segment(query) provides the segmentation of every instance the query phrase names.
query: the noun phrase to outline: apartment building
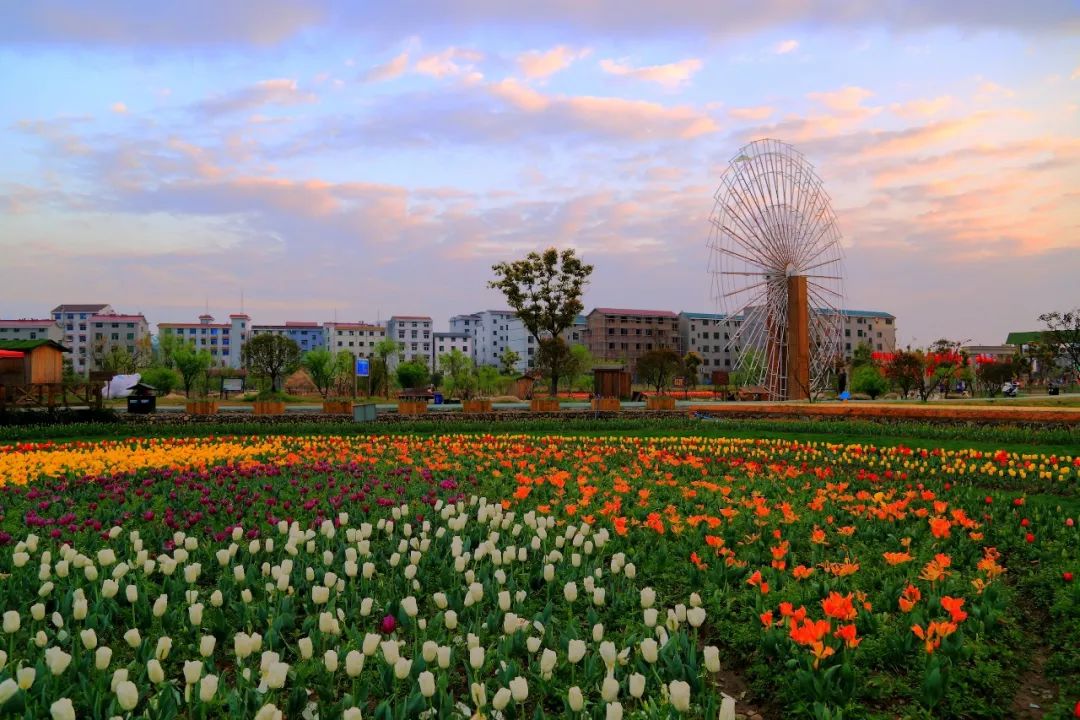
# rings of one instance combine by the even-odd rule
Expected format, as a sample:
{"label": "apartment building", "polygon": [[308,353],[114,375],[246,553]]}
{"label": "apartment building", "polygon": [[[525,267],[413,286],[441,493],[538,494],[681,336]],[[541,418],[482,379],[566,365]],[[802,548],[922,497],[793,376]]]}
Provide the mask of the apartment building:
{"label": "apartment building", "polygon": [[282,325],[252,325],[252,336],[257,336],[266,334],[283,336],[293,340],[300,348],[301,352],[306,352],[315,349],[322,349],[327,346],[324,327],[316,322],[287,321]]}
{"label": "apartment building", "polygon": [[[433,353],[432,318],[428,316],[395,315],[389,319],[386,330],[387,337],[396,341],[399,346],[399,350],[405,361],[417,360],[430,367]],[[391,358],[391,366],[395,368],[398,358]]]}
{"label": "apartment building", "polygon": [[228,323],[215,323],[212,315],[207,313],[199,316],[197,323],[158,323],[159,337],[171,337],[194,344],[197,349],[205,349],[210,353],[216,366],[238,368],[242,366],[242,349],[252,332],[250,316],[244,313],[230,314]]}
{"label": "apartment building", "polygon": [[365,323],[346,323],[328,322],[323,324],[326,348],[334,354],[345,350],[357,357],[373,357],[375,350],[375,345],[386,338],[386,328],[380,325]]}
{"label": "apartment building", "polygon": [[609,308],[594,308],[586,317],[586,343],[595,360],[614,361],[623,361],[631,372],[635,373],[636,362],[639,357],[650,350],[668,348],[682,355],[682,347],[679,328],[679,316],[672,311],[660,310]]}
{"label": "apartment building", "polygon": [[518,347],[511,347],[511,337],[512,325],[516,336],[523,334],[523,327],[513,311],[507,310],[485,310],[474,313],[452,316],[449,323],[451,332],[466,332],[473,338],[471,345],[472,358],[476,366],[486,365],[499,366],[499,356],[509,346],[523,358],[525,357],[523,341],[517,343]]}
{"label": "apartment building", "polygon": [[90,370],[100,370],[103,359],[115,348],[124,348],[132,357],[140,352],[149,353],[151,346],[150,330],[146,318],[141,314],[122,314],[112,313],[91,315],[87,321],[90,336],[89,365]]}
{"label": "apartment building", "polygon": [[854,310],[840,310],[843,318],[843,346],[845,359],[849,360],[853,357],[854,348],[865,341],[874,352],[894,352],[896,348],[896,333],[895,316],[884,311]]}
{"label": "apartment building", "polygon": [[89,318],[95,315],[107,315],[115,313],[111,305],[107,304],[61,304],[54,308],[50,314],[53,320],[60,324],[64,331],[64,345],[70,349],[73,368],[76,373],[83,374],[88,371],[90,366],[91,332],[89,325]]}
{"label": "apartment building", "polygon": [[448,332],[433,332],[433,338],[432,371],[437,370],[440,356],[456,349],[468,357],[472,358],[472,335],[463,331],[450,331]]}
{"label": "apartment building", "polygon": [[0,319],[0,341],[7,340],[25,340],[48,339],[66,346],[66,337],[64,329],[55,319]]}
{"label": "apartment building", "polygon": [[738,348],[734,345],[728,347],[742,321],[739,317],[729,317],[724,314],[685,312],[679,312],[679,333],[681,341],[681,349],[683,353],[695,352],[703,359],[698,370],[698,383],[708,383],[711,379],[713,371],[732,371],[738,361]]}

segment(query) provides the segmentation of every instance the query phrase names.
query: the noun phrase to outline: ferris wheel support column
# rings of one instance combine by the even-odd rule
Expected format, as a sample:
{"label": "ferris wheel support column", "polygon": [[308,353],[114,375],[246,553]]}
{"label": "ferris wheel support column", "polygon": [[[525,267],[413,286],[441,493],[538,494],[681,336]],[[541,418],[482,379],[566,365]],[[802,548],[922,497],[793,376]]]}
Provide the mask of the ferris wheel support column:
{"label": "ferris wheel support column", "polygon": [[787,370],[786,395],[789,400],[808,400],[811,384],[810,371],[809,322],[809,307],[806,276],[788,276],[787,281],[788,310],[787,345]]}

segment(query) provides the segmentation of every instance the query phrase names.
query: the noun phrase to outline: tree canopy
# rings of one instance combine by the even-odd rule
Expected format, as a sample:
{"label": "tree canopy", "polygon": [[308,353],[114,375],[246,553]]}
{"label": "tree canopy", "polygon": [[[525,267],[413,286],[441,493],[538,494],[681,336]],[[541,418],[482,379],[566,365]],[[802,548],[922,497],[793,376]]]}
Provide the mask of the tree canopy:
{"label": "tree canopy", "polygon": [[301,365],[306,371],[317,390],[323,398],[327,397],[334,384],[338,371],[334,356],[326,349],[314,349],[304,354],[301,360]]}
{"label": "tree canopy", "polygon": [[256,336],[245,343],[242,350],[242,359],[245,366],[256,374],[269,378],[271,383],[271,390],[276,391],[280,390],[280,379],[293,372],[300,366],[301,354],[299,345],[292,339],[284,336],[267,334]]}
{"label": "tree canopy", "polygon": [[681,359],[677,352],[668,348],[659,348],[647,352],[637,359],[636,368],[639,379],[643,382],[654,387],[658,393],[666,389],[671,383],[674,377],[680,372],[682,365]]}
{"label": "tree canopy", "polygon": [[1045,324],[1047,329],[1043,332],[1044,340],[1057,349],[1058,356],[1068,360],[1074,373],[1080,373],[1080,308],[1069,311],[1044,313],[1037,318]]}

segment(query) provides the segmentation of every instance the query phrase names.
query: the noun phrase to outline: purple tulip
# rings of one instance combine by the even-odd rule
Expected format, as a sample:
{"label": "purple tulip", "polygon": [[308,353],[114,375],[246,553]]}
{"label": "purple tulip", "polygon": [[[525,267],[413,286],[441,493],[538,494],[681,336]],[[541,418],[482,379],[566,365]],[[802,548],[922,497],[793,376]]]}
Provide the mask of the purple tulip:
{"label": "purple tulip", "polygon": [[380,631],[386,634],[392,633],[396,628],[396,621],[394,617],[388,614],[382,618],[380,625]]}

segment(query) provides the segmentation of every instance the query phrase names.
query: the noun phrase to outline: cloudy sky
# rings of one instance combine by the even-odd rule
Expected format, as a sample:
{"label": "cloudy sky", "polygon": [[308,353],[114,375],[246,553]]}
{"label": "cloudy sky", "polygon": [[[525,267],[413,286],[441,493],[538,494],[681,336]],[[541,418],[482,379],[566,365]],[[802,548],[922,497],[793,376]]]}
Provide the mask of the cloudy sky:
{"label": "cloudy sky", "polygon": [[451,314],[505,305],[486,285],[492,264],[550,245],[572,246],[597,267],[585,304],[715,312],[707,270],[708,215],[719,178],[742,144],[766,136],[792,143],[814,164],[832,198],[844,237],[848,306],[895,313],[901,342],[927,343],[940,336],[1000,343],[1008,330],[1034,328],[1040,312],[1080,305],[1080,10],[1074,0],[849,1],[707,0],[490,0],[371,2],[264,0],[189,0],[183,3],[39,0],[0,7],[0,317],[41,316],[59,302],[108,302],[121,311],[143,311],[152,322],[190,320],[207,304],[219,317],[244,307],[257,321],[386,319],[390,314],[431,314],[442,328]]}

